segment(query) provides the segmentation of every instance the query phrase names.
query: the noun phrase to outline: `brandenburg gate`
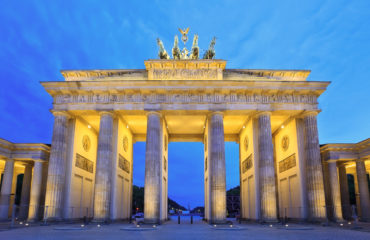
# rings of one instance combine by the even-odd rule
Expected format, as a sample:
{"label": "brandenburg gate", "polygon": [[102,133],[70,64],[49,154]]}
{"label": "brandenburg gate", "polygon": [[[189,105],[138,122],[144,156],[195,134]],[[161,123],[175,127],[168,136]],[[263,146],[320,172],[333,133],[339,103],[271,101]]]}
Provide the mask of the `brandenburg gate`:
{"label": "brandenburg gate", "polygon": [[[366,174],[370,168],[370,139],[354,144],[330,144],[319,146],[317,123],[317,115],[320,111],[317,99],[326,89],[330,82],[307,81],[310,70],[298,70],[226,69],[226,61],[215,58],[215,37],[201,60],[199,56],[198,37],[195,34],[191,51],[179,49],[176,35],[171,60],[162,43],[158,38],[159,59],[144,61],[145,69],[93,70],[71,70],[61,71],[66,81],[42,82],[43,87],[53,98],[54,125],[51,146],[43,144],[17,144],[0,139],[0,169],[3,173],[0,200],[0,221],[9,218],[16,188],[20,174],[24,172],[21,201],[21,217],[32,221],[37,219],[60,220],[88,217],[97,222],[127,219],[131,218],[133,184],[133,143],[146,140],[144,207],[144,222],[152,224],[160,223],[168,219],[168,161],[168,143],[178,141],[202,142],[204,146],[205,219],[211,224],[226,223],[226,196],[225,141],[232,141],[239,144],[240,200],[241,204],[240,218],[262,222],[274,222],[285,217],[293,219],[315,221],[352,219],[347,174],[354,174],[357,211],[363,221],[370,221],[370,200]],[[182,40],[186,44],[189,29],[181,30]]]}
{"label": "brandenburg gate", "polygon": [[[240,173],[242,217],[262,221],[277,221],[279,206],[304,206],[293,214],[295,218],[310,219],[326,219],[324,186],[317,126],[318,103],[317,99],[325,90],[329,82],[305,81],[311,71],[303,70],[279,70],[225,69],[227,61],[214,59],[158,59],[145,61],[145,70],[84,70],[62,71],[65,82],[41,82],[45,89],[54,99],[52,112],[55,117],[47,185],[45,205],[49,206],[47,213],[48,218],[62,219],[72,217],[67,209],[74,203],[93,208],[91,215],[97,221],[130,217],[131,208],[133,145],[136,141],[146,141],[144,216],[147,223],[158,223],[167,219],[167,203],[168,163],[168,142],[177,141],[204,142],[205,218],[212,223],[223,223],[226,219],[225,141],[234,141],[240,144]],[[294,200],[278,202],[278,187],[283,195],[295,194]]]}

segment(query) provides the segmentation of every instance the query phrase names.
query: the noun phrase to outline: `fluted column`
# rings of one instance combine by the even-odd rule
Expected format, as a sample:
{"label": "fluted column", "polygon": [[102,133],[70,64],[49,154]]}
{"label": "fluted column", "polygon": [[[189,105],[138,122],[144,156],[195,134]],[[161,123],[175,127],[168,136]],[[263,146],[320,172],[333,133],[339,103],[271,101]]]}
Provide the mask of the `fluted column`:
{"label": "fluted column", "polygon": [[352,211],[351,209],[349,196],[348,181],[346,171],[345,164],[342,164],[338,166],[339,182],[340,186],[340,190],[341,202],[343,217],[344,218],[348,220],[351,219],[352,215]]}
{"label": "fluted column", "polygon": [[363,160],[360,160],[356,161],[356,168],[357,178],[359,193],[361,212],[361,221],[370,221],[370,197],[368,185],[368,180],[367,180],[365,164]]}
{"label": "fluted column", "polygon": [[324,187],[323,178],[323,173],[321,160],[319,143],[318,134],[316,112],[309,112],[303,115],[304,127],[304,141],[307,175],[307,190],[309,210],[309,216],[310,220],[322,220],[326,218],[325,199]]}
{"label": "fluted column", "polygon": [[98,141],[97,157],[96,168],[95,183],[94,200],[94,221],[104,221],[109,219],[110,205],[111,174],[113,151],[113,113],[109,112],[100,112],[100,127]]}
{"label": "fluted column", "polygon": [[147,128],[146,143],[145,166],[145,176],[144,199],[144,221],[147,223],[160,223],[161,189],[161,176],[162,146],[162,141],[161,134],[162,136],[161,123],[161,115],[156,112],[149,112],[147,115]]}
{"label": "fluted column", "polygon": [[334,220],[339,221],[343,221],[342,212],[341,201],[340,190],[338,174],[337,163],[335,162],[330,162],[328,163],[329,177],[329,181],[331,193],[331,201],[333,216]]}
{"label": "fluted column", "polygon": [[32,176],[32,165],[30,164],[26,164],[25,166],[25,170],[23,179],[21,195],[20,208],[20,218],[23,219],[27,219],[28,209],[29,209],[30,193],[31,184]]}
{"label": "fluted column", "polygon": [[208,155],[209,159],[209,163],[210,169],[209,168],[210,190],[210,207],[211,211],[210,222],[213,223],[222,223],[226,222],[226,188],[225,155],[224,131],[223,118],[223,114],[220,112],[215,112],[210,114],[209,119],[208,137],[209,145]]}
{"label": "fluted column", "polygon": [[61,214],[63,199],[63,194],[65,178],[65,169],[67,154],[67,132],[69,115],[64,112],[53,112],[54,116],[54,123],[52,140],[50,156],[49,161],[47,183],[45,202],[45,207],[46,207],[44,215],[47,218],[55,219],[57,220],[61,219]]}
{"label": "fluted column", "polygon": [[1,191],[0,198],[0,220],[3,220],[8,219],[9,208],[11,191],[12,189],[12,184],[14,168],[14,160],[12,159],[7,159],[5,165],[4,173],[3,178]]}
{"label": "fluted column", "polygon": [[38,161],[35,161],[34,163],[32,180],[31,185],[30,200],[28,216],[28,220],[30,221],[34,221],[38,220],[39,207],[40,201],[41,192],[42,180],[42,173],[43,163]]}
{"label": "fluted column", "polygon": [[271,125],[270,112],[262,112],[257,116],[258,120],[258,142],[259,164],[260,193],[261,213],[261,221],[277,221],[277,209],[275,178],[275,174],[274,165],[272,137]]}

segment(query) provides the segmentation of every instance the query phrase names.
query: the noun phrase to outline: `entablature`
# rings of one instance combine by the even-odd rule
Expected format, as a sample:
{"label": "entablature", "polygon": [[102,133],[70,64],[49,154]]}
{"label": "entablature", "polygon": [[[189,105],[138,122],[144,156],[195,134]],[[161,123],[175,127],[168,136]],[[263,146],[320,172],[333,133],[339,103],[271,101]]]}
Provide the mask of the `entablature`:
{"label": "entablature", "polygon": [[359,160],[370,159],[370,138],[367,139],[358,143],[348,143],[330,144],[326,144],[321,146],[320,151],[324,161],[354,161]]}
{"label": "entablature", "polygon": [[[150,84],[146,81],[136,81],[132,82],[124,81],[96,82],[84,82],[43,82],[42,84],[48,93],[54,97],[54,107],[62,106],[58,109],[61,109],[66,106],[73,106],[75,110],[77,105],[83,106],[83,110],[87,108],[86,104],[94,105],[101,104],[112,104],[119,109],[135,108],[134,109],[149,107],[144,104],[160,104],[163,109],[171,109],[175,103],[178,108],[182,104],[184,109],[188,109],[192,107],[196,109],[202,105],[210,105],[214,104],[226,109],[258,109],[262,107],[257,105],[272,105],[280,109],[284,109],[284,106],[289,106],[288,109],[297,108],[304,110],[310,104],[309,110],[317,109],[317,99],[326,88],[329,82],[273,82],[209,81],[151,81]],[[270,109],[266,106],[262,108]],[[226,106],[219,106],[223,104]]]}
{"label": "entablature", "polygon": [[0,155],[4,158],[16,160],[27,160],[44,161],[48,161],[50,152],[50,146],[49,146],[45,144],[29,143],[30,144],[24,143],[13,143],[3,139],[0,139]]}
{"label": "entablature", "polygon": [[144,61],[145,69],[129,69],[97,70],[62,70],[61,72],[66,81],[111,81],[122,80],[139,81],[143,80],[148,81],[173,81],[180,80],[184,81],[203,80],[219,80],[232,81],[236,80],[241,81],[305,81],[310,73],[310,70],[282,70],[260,69],[225,69],[227,61],[219,59],[200,59],[196,60],[188,59],[175,60],[171,59],[152,59]]}

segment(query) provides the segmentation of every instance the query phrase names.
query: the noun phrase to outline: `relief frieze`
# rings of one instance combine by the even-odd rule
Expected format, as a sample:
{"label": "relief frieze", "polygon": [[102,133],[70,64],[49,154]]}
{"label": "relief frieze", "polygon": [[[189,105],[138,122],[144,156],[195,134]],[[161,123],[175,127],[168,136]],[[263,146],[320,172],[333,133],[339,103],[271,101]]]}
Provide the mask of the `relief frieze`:
{"label": "relief frieze", "polygon": [[246,103],[260,103],[264,104],[279,103],[294,103],[317,104],[317,96],[308,94],[267,94],[247,93],[243,94],[239,93],[224,93],[218,92],[210,93],[188,92],[170,92],[166,94],[153,92],[145,93],[139,93],[131,94],[133,93],[121,94],[83,94],[77,95],[67,94],[63,94],[55,96],[55,104],[76,103],[171,103]]}
{"label": "relief frieze", "polygon": [[216,69],[153,69],[151,73],[152,74],[150,79],[157,80],[190,80],[188,79],[195,80],[217,80],[218,78],[218,70]]}
{"label": "relief frieze", "polygon": [[283,160],[279,162],[279,173],[285,172],[286,171],[296,166],[296,158],[295,154],[293,154]]}

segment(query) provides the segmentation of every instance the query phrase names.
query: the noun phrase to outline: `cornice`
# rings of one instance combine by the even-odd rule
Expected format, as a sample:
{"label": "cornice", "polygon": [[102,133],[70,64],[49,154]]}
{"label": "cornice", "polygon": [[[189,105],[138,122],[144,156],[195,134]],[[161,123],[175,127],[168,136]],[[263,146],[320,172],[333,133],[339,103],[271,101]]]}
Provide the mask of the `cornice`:
{"label": "cornice", "polygon": [[326,144],[321,146],[320,149],[321,154],[331,154],[350,153],[362,158],[369,156],[370,152],[370,138],[367,139],[362,141],[358,143],[342,143]]}
{"label": "cornice", "polygon": [[[270,69],[225,69],[226,61],[222,60],[164,60],[156,59],[144,61],[146,69],[114,69],[78,70],[61,70],[61,73],[66,81],[97,81],[102,80],[106,81],[115,80],[154,80],[157,78],[153,77],[153,71],[164,71],[161,73],[168,73],[168,70],[181,71],[177,77],[187,81],[195,80],[200,77],[203,80],[208,80],[202,71],[195,71],[194,74],[199,74],[204,76],[192,76],[182,70],[191,72],[195,70],[218,70],[218,80],[232,80],[275,81],[306,81],[311,71],[309,70],[292,70]],[[171,80],[171,76],[175,77],[177,76],[171,74],[163,75]]]}
{"label": "cornice", "polygon": [[217,80],[185,81],[174,81],[176,80],[166,81],[160,80],[156,81],[82,81],[74,82],[70,81],[64,82],[41,82],[46,91],[51,95],[72,92],[78,93],[81,92],[106,92],[139,91],[161,91],[164,93],[168,91],[189,91],[206,92],[219,91],[223,92],[227,91],[236,93],[244,91],[249,92],[263,92],[261,91],[276,92],[282,91],[291,92],[313,92],[318,95],[325,91],[330,82],[306,81],[297,81],[293,82],[279,81],[221,81]]}

